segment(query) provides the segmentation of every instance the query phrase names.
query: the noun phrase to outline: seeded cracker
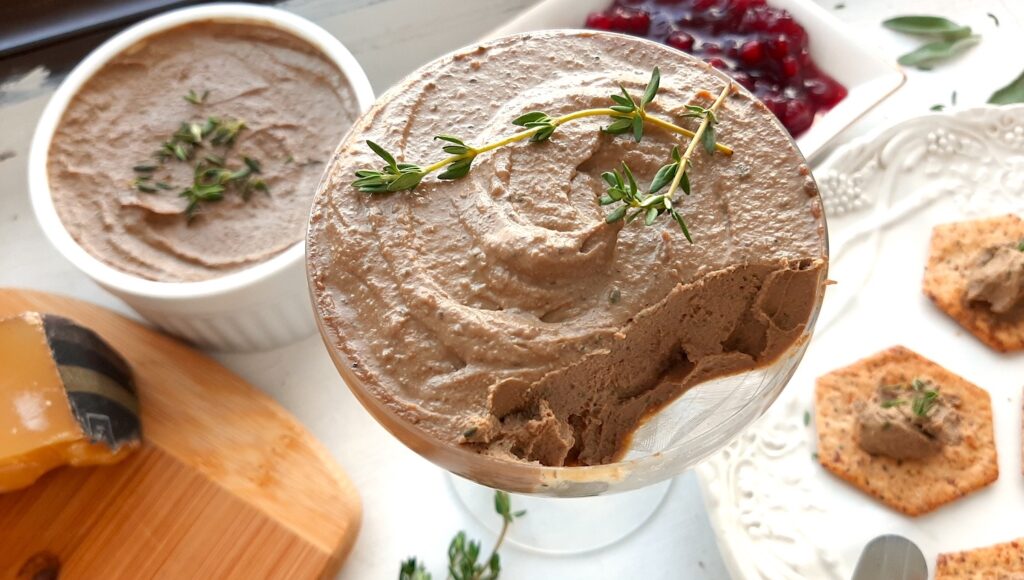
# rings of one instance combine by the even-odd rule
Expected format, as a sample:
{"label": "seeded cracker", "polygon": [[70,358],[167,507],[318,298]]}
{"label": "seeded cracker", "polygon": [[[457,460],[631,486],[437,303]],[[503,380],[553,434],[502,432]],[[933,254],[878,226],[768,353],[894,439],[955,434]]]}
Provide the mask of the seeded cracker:
{"label": "seeded cracker", "polygon": [[935,580],[989,580],[1019,578],[1024,576],[1024,539],[1018,539],[1013,541],[995,545],[966,551],[940,554],[937,561]]}
{"label": "seeded cracker", "polygon": [[[819,460],[823,467],[897,511],[913,516],[926,513],[995,481],[999,475],[994,440],[991,403],[987,392],[905,347],[896,346],[827,374],[817,380],[815,405]],[[943,396],[959,398],[961,444],[945,446],[939,454],[925,459],[900,461],[888,457],[871,455],[861,449],[857,440],[857,402],[869,400],[881,383],[910,382],[916,378],[934,381]]]}
{"label": "seeded cracker", "polygon": [[1001,217],[939,225],[933,229],[930,252],[925,272],[923,286],[924,293],[942,310],[989,347],[1002,352],[1024,350],[1024,307],[1018,307],[1005,314],[993,315],[984,304],[978,305],[970,304],[966,301],[967,273],[979,252],[988,247],[1003,244],[1018,244],[1024,237],[1024,220],[1014,214]]}

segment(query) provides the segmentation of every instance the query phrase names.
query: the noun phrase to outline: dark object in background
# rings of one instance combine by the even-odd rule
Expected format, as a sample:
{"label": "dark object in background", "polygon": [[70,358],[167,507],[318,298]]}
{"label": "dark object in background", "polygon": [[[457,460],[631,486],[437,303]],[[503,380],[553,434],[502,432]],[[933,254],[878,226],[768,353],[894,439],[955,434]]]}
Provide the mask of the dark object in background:
{"label": "dark object in background", "polygon": [[26,73],[39,65],[50,71],[50,80],[58,80],[90,51],[122,28],[152,15],[174,8],[203,3],[209,0],[2,0],[0,4],[0,84],[12,77]]}
{"label": "dark object in background", "polygon": [[135,21],[154,13],[174,7],[196,3],[196,0],[35,0],[30,2],[5,2],[0,9],[0,57],[4,57],[93,31]]}

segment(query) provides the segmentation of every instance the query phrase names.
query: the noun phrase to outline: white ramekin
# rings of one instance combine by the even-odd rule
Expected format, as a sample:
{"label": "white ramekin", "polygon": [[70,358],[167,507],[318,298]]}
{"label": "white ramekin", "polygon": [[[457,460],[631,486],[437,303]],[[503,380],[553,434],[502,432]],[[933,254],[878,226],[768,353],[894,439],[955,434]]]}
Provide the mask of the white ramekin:
{"label": "white ramekin", "polygon": [[172,11],[141,22],[114,36],[92,52],[70,73],[54,94],[44,111],[34,134],[28,161],[29,191],[35,215],[46,237],[66,259],[104,288],[124,301],[146,319],[163,329],[205,348],[229,351],[263,350],[287,344],[315,332],[315,324],[305,277],[304,241],[300,241],[276,257],[242,271],[206,281],[178,283],[147,280],[119,271],[95,258],[76,243],[59,219],[49,188],[47,158],[51,140],[68,104],[84,83],[115,56],[146,37],[190,22],[212,20],[271,25],[307,41],[336,63],[351,85],[361,113],[368,110],[374,99],[372,88],[363,70],[348,50],[332,35],[311,22],[288,12],[268,7],[231,3],[206,5]]}

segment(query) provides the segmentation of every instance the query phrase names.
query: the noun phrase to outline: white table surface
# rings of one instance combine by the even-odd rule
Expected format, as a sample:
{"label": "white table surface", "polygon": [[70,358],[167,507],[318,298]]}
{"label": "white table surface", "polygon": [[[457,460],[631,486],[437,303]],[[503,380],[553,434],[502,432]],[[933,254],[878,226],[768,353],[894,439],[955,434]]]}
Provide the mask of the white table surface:
{"label": "white table surface", "polygon": [[[489,545],[493,538],[459,507],[443,471],[406,449],[373,421],[344,386],[316,335],[294,345],[266,353],[217,356],[224,364],[273,396],[324,442],[351,477],[363,497],[364,523],[355,547],[341,573],[341,578],[362,579],[395,578],[401,558],[416,554],[427,561],[436,578],[443,578],[447,542],[460,528]],[[1013,0],[845,0],[846,7],[837,10],[838,0],[816,0],[862,34],[863,40],[894,56],[913,48],[915,41],[881,29],[880,21],[891,16],[918,12],[943,15],[973,27],[984,36],[982,43],[964,57],[930,72],[908,71],[909,81],[898,93],[862,119],[843,136],[851,136],[921,113],[937,102],[948,105],[955,89],[959,108],[983,103],[991,92],[1017,76],[1024,67],[1024,3]],[[468,43],[511,18],[534,0],[292,0],[283,6],[317,22],[342,40],[361,62],[378,94],[420,64]],[[622,542],[597,552],[568,557],[547,556],[508,546],[501,551],[505,578],[584,578],[715,579],[727,577],[692,473],[678,477],[662,507],[644,527]],[[71,295],[129,313],[125,306],[75,270],[49,246],[32,217],[26,187],[26,160],[31,131],[56,81],[38,73],[19,82],[0,83],[0,285],[32,288]],[[1002,23],[998,28],[985,13],[996,14]]]}

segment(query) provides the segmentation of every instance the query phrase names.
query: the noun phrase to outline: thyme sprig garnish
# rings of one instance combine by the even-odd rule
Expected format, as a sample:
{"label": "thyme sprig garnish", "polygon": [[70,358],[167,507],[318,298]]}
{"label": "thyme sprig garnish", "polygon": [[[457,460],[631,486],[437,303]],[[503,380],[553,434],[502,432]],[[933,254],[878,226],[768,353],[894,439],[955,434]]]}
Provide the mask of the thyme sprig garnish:
{"label": "thyme sprig garnish", "polygon": [[[430,165],[424,166],[407,163],[398,163],[394,156],[378,144],[368,140],[367,144],[373,152],[385,161],[386,165],[379,170],[363,169],[356,171],[356,179],[352,184],[360,191],[371,194],[401,191],[414,189],[426,176],[447,167],[446,171],[439,175],[438,179],[458,179],[468,174],[473,160],[478,155],[510,144],[528,139],[532,142],[547,141],[560,125],[588,117],[610,117],[614,121],[602,130],[607,133],[618,134],[632,130],[635,141],[642,140],[645,123],[692,138],[695,132],[647,113],[644,108],[653,101],[660,87],[660,71],[656,66],[640,101],[634,98],[620,85],[621,94],[611,95],[614,104],[607,108],[587,109],[556,117],[540,111],[529,112],[513,120],[512,124],[526,129],[504,138],[478,147],[469,146],[462,138],[450,135],[439,135],[434,138],[449,143],[441,148],[451,156]],[[730,156],[733,150],[726,145],[714,143],[715,149]],[[684,118],[692,115],[688,112]]]}
{"label": "thyme sprig garnish", "polygon": [[215,156],[205,156],[195,167],[193,184],[180,193],[188,202],[185,212],[189,218],[193,217],[202,202],[221,201],[225,192],[232,190],[237,191],[246,202],[254,191],[267,191],[267,186],[263,180],[254,176],[262,171],[258,161],[249,157],[243,157],[244,166],[237,169],[231,169],[224,166],[223,159]]}
{"label": "thyme sprig garnish", "polygon": [[933,388],[931,381],[916,378],[908,385],[902,385],[902,389],[911,391],[912,395],[910,399],[902,398],[889,399],[881,402],[881,408],[887,408],[900,407],[909,403],[913,417],[920,419],[927,418],[933,409],[938,403],[940,394],[937,388]]}
{"label": "thyme sprig garnish", "polygon": [[[154,173],[169,161],[195,163],[192,183],[180,191],[179,196],[186,199],[187,203],[184,213],[190,221],[195,217],[202,203],[222,200],[226,192],[235,191],[247,202],[255,191],[269,192],[267,185],[263,179],[257,176],[262,170],[261,163],[255,158],[243,156],[241,166],[231,167],[225,157],[211,151],[216,147],[227,149],[233,147],[238,137],[247,127],[243,120],[228,116],[208,116],[205,120],[182,122],[168,140],[164,141],[153,156],[157,163],[139,163],[132,168],[136,175],[133,186],[142,193],[154,194],[162,190],[170,190],[174,187],[162,181],[154,181]],[[204,104],[209,94],[209,90],[199,94],[192,90],[182,98],[196,106]],[[200,148],[210,151],[197,159]]]}
{"label": "thyme sprig garnish", "polygon": [[[459,531],[450,543],[448,551],[448,579],[453,580],[498,580],[502,568],[498,552],[513,521],[525,515],[525,510],[513,512],[511,508],[511,500],[508,493],[496,490],[494,498],[495,511],[502,517],[503,525],[495,544],[486,560],[480,561],[481,542],[468,540],[465,531]],[[399,580],[432,580],[432,576],[427,570],[425,565],[414,556],[400,563]]]}
{"label": "thyme sprig garnish", "polygon": [[[641,98],[634,98],[621,84],[619,93],[610,96],[612,103],[608,108],[586,109],[555,117],[543,111],[531,111],[513,119],[512,124],[525,129],[507,137],[476,147],[457,136],[445,134],[434,137],[444,143],[441,149],[450,156],[429,165],[399,163],[395,156],[373,141],[366,140],[368,147],[386,163],[379,169],[361,169],[356,171],[353,186],[363,193],[378,194],[415,189],[426,176],[444,169],[437,177],[440,181],[464,178],[470,172],[473,161],[478,155],[519,141],[542,142],[550,139],[561,125],[588,117],[608,117],[612,122],[600,130],[615,135],[631,133],[636,142],[642,141],[646,125],[650,125],[691,138],[685,153],[680,155],[678,146],[673,148],[671,162],[659,170],[646,193],[639,193],[634,177],[626,164],[622,163],[623,175],[614,170],[601,175],[609,187],[608,193],[599,200],[602,205],[624,203],[605,218],[608,224],[624,219],[629,223],[643,213],[647,225],[653,224],[657,217],[667,214],[679,225],[688,241],[693,241],[682,216],[674,206],[673,197],[680,187],[689,195],[690,187],[687,169],[697,142],[702,143],[709,155],[717,151],[729,156],[734,152],[729,146],[717,142],[714,126],[717,122],[715,112],[731,91],[731,82],[709,108],[688,104],[682,118],[700,118],[700,125],[695,132],[647,112],[646,107],[654,101],[660,88],[660,70],[655,66]],[[663,194],[657,193],[667,185],[669,190]]]}
{"label": "thyme sprig garnish", "polygon": [[190,89],[188,94],[183,97],[186,101],[192,104],[196,105],[200,105],[204,103],[210,92],[209,90],[205,90],[200,94],[196,93],[194,90]]}
{"label": "thyme sprig garnish", "polygon": [[[655,175],[646,193],[640,193],[632,173],[626,163],[622,162],[623,173],[626,179],[615,170],[601,175],[609,187],[607,193],[598,200],[601,205],[621,204],[605,217],[608,224],[625,219],[628,224],[643,214],[645,225],[652,226],[659,217],[667,214],[675,221],[688,241],[692,243],[692,237],[682,215],[676,207],[675,194],[679,188],[688,196],[691,191],[688,169],[697,143],[702,143],[708,154],[713,154],[716,150],[714,125],[718,122],[715,112],[730,92],[732,86],[726,86],[711,106],[707,108],[695,105],[686,105],[688,112],[684,117],[700,118],[701,122],[684,154],[680,155],[678,145],[671,152],[672,162],[661,167]],[[658,193],[668,185],[666,193]]]}

